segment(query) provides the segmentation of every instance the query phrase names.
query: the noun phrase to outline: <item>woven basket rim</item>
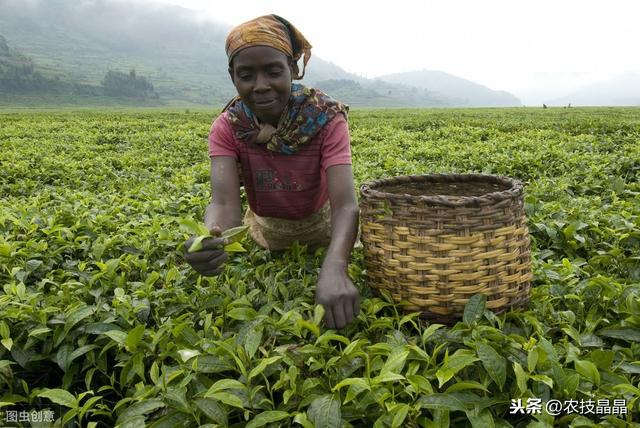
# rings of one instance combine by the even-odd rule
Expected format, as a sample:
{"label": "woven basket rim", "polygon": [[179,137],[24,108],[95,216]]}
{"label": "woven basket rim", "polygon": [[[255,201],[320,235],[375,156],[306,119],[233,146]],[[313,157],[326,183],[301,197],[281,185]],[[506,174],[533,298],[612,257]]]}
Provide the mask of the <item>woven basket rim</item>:
{"label": "woven basket rim", "polygon": [[[360,188],[360,192],[365,199],[383,199],[401,202],[420,203],[431,205],[451,207],[475,207],[499,202],[504,200],[518,198],[523,194],[523,186],[520,181],[510,177],[504,176],[472,173],[468,174],[441,174],[431,174],[399,176],[374,180],[363,183]],[[453,197],[446,195],[416,195],[385,192],[376,189],[385,186],[412,183],[434,182],[443,183],[451,183],[474,182],[480,182],[501,184],[509,187],[504,190],[492,192],[477,196],[457,196]]]}

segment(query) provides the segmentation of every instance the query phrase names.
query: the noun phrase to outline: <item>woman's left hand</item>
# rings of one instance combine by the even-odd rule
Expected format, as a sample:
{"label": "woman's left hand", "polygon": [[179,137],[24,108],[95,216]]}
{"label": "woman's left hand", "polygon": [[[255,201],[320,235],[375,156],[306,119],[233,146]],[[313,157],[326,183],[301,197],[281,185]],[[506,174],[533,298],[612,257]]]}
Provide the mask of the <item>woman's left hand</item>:
{"label": "woman's left hand", "polygon": [[341,329],[350,324],[359,312],[360,295],[358,291],[347,274],[345,266],[338,266],[331,264],[325,263],[321,269],[316,290],[316,303],[322,304],[325,310],[324,320],[327,327]]}

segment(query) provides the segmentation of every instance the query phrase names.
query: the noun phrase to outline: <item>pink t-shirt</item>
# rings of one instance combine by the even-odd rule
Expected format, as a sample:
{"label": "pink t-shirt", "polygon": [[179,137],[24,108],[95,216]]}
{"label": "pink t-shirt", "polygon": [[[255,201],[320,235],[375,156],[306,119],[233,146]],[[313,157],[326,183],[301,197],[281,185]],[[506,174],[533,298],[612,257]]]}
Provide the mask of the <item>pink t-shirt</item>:
{"label": "pink t-shirt", "polygon": [[213,121],[208,140],[209,156],[231,156],[239,161],[248,201],[251,210],[260,216],[297,220],[305,218],[319,210],[329,198],[326,170],[331,166],[341,164],[351,164],[350,138],[346,118],[340,113],[323,127],[321,131],[309,142],[299,147],[295,154],[288,155],[268,150],[266,145],[250,144],[235,138],[226,111]]}

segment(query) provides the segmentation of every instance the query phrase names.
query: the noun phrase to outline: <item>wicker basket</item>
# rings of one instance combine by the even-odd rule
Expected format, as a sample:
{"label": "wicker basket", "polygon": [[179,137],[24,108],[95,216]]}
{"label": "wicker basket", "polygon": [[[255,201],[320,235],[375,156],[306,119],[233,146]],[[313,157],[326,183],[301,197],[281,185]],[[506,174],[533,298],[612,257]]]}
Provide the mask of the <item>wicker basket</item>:
{"label": "wicker basket", "polygon": [[523,189],[521,183],[510,178],[478,174],[448,175],[435,174],[418,176],[404,176],[367,182],[361,186],[361,229],[365,263],[371,287],[375,290],[387,290],[396,302],[403,302],[406,311],[420,311],[424,317],[444,322],[453,322],[461,317],[465,304],[472,295],[480,293],[487,295],[487,307],[497,313],[528,303],[532,277],[529,236],[523,205]]}

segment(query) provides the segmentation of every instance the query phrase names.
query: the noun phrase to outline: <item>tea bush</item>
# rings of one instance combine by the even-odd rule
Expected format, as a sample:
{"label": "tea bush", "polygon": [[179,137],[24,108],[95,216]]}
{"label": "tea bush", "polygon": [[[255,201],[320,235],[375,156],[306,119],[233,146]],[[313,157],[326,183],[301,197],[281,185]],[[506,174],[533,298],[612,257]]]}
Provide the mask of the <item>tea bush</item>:
{"label": "tea bush", "polygon": [[[357,184],[374,178],[436,172],[481,172],[516,177],[525,183],[527,213],[532,240],[535,280],[529,307],[498,315],[486,310],[481,295],[469,302],[459,323],[449,326],[425,321],[391,303],[386,296],[374,296],[368,287],[360,250],[356,249],[348,271],[364,297],[357,321],[340,332],[323,328],[321,307],[314,306],[314,289],[324,250],[311,252],[299,245],[278,254],[245,242],[247,253],[233,254],[220,277],[202,278],[184,263],[185,220],[200,220],[210,196],[206,139],[212,115],[205,112],[53,112],[0,114],[0,144],[0,404],[3,410],[53,407],[59,425],[97,427],[295,426],[310,427],[497,427],[596,426],[623,427],[640,423],[640,110],[636,109],[516,109],[353,111],[350,117],[354,168]],[[545,405],[552,399],[575,404],[551,415]],[[542,409],[517,409],[540,398]]]}

